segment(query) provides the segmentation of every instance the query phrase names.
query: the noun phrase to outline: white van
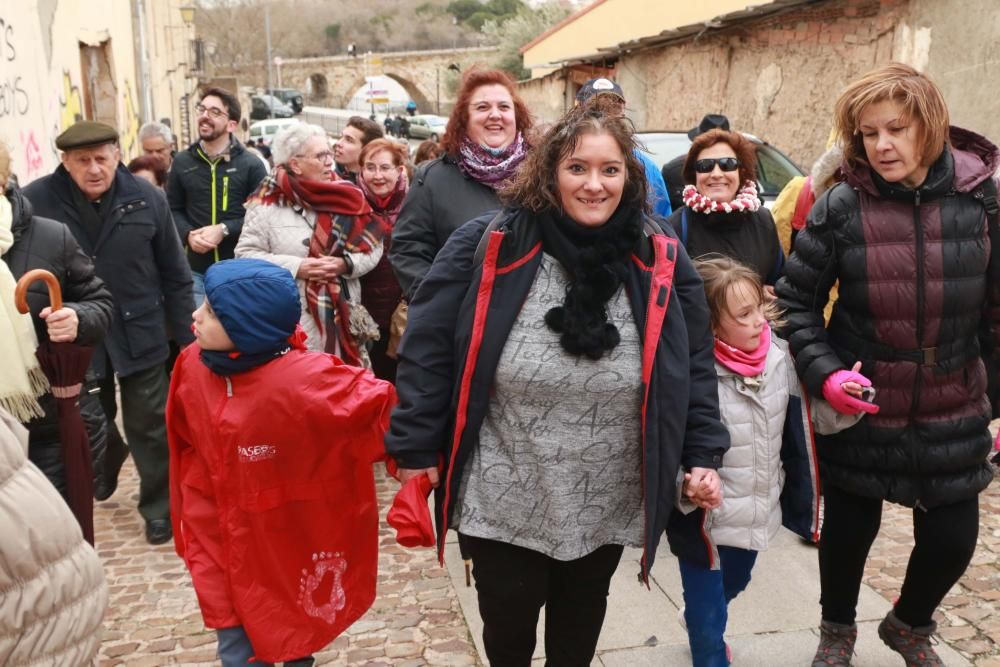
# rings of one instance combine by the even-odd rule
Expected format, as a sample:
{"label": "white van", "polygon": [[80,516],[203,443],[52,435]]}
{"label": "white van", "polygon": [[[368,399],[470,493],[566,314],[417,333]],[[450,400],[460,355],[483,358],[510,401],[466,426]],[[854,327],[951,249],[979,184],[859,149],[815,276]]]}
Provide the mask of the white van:
{"label": "white van", "polygon": [[259,145],[262,141],[264,145],[270,146],[275,135],[284,128],[299,123],[298,119],[269,119],[255,122],[250,125],[248,139],[253,141]]}

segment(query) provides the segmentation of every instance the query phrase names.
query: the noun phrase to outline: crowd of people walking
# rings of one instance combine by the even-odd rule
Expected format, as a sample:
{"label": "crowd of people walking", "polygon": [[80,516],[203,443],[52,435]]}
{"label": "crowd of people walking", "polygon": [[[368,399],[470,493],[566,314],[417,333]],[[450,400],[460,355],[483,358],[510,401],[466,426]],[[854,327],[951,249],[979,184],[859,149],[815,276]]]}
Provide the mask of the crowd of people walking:
{"label": "crowd of people walking", "polygon": [[[0,514],[21,538],[0,545],[0,585],[25,611],[0,641],[0,662],[16,665],[43,654],[78,665],[93,657],[107,593],[95,552],[92,519],[72,493],[82,487],[99,502],[115,494],[120,466],[131,453],[140,477],[139,509],[149,544],[172,543],[191,573],[205,625],[216,631],[222,665],[306,664],[372,605],[377,587],[378,519],[372,464],[383,460],[402,486],[389,522],[442,553],[450,529],[473,568],[487,660],[495,666],[529,666],[542,607],[546,665],[589,666],[604,622],[611,580],[626,546],[643,550],[638,575],[647,582],[662,537],[678,562],[692,664],[719,667],[733,662],[725,637],[729,603],[749,586],[754,565],[782,525],[818,547],[820,598],[814,667],[851,665],[857,639],[856,611],[864,568],[886,501],[912,508],[914,544],[899,597],[878,628],[878,637],[910,667],[942,665],[933,647],[934,612],[972,560],[979,528],[979,495],[991,481],[989,423],[1000,380],[994,354],[1000,335],[1000,233],[996,178],[1000,152],[987,138],[950,125],[946,101],[929,77],[905,65],[889,63],[849,84],[834,103],[831,149],[810,181],[791,183],[774,217],[760,200],[754,146],[721,112],[705,115],[686,155],[664,166],[651,162],[628,119],[625,90],[605,77],[586,82],[563,117],[540,125],[505,72],[474,68],[465,72],[443,138],[422,144],[415,159],[371,119],[352,117],[334,144],[323,128],[299,122],[277,133],[267,162],[236,137],[243,110],[231,91],[208,87],[197,102],[197,141],[177,152],[169,126],[153,122],[139,132],[144,154],[123,165],[116,127],[80,120],[57,137],[61,165],[21,188],[0,145],[0,349]],[[70,464],[63,410],[67,390],[35,352],[38,343],[83,350],[77,420],[89,439],[85,469]],[[90,602],[77,620],[52,611],[84,597]],[[34,283],[37,268],[50,272],[49,284]],[[433,526],[425,504],[434,493]]]}

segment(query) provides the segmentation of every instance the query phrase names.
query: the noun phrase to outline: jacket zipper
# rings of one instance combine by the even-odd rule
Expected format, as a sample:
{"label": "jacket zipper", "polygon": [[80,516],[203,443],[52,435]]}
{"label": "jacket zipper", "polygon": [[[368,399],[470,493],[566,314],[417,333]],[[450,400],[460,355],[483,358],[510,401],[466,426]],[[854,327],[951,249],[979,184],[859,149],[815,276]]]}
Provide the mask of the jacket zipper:
{"label": "jacket zipper", "polygon": [[[915,249],[917,269],[916,302],[917,307],[916,314],[916,333],[918,350],[924,350],[924,312],[925,308],[923,232],[920,213],[920,193],[919,189],[915,191],[913,216],[915,228],[916,249]],[[912,423],[918,413],[922,390],[923,358],[917,364],[909,421]],[[917,468],[917,452],[914,447],[911,451],[911,462],[915,471]],[[920,501],[920,488],[918,488],[915,507],[919,508],[923,507]]]}
{"label": "jacket zipper", "polygon": [[223,179],[222,209],[225,213],[228,209],[229,180],[229,176],[224,176]]}
{"label": "jacket zipper", "polygon": [[[218,161],[212,163],[200,148],[198,149],[199,155],[210,165],[211,181],[211,225],[217,225],[217,196],[216,167]],[[220,258],[217,246],[213,251],[214,260],[218,262]]]}

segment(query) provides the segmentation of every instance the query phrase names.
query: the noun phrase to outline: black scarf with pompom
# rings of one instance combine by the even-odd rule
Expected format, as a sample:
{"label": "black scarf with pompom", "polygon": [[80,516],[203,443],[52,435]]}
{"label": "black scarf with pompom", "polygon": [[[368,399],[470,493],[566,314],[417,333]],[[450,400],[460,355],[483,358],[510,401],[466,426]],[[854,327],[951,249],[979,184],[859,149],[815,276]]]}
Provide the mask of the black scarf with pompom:
{"label": "black scarf with pompom", "polygon": [[544,318],[548,327],[560,335],[560,345],[569,353],[576,356],[584,355],[596,360],[620,343],[620,335],[615,325],[608,320],[607,302],[615,295],[626,277],[627,262],[642,233],[643,220],[641,211],[621,204],[608,221],[599,227],[587,227],[558,212],[542,212],[537,216],[544,251],[555,258],[569,275],[569,282],[563,304],[549,310]]}

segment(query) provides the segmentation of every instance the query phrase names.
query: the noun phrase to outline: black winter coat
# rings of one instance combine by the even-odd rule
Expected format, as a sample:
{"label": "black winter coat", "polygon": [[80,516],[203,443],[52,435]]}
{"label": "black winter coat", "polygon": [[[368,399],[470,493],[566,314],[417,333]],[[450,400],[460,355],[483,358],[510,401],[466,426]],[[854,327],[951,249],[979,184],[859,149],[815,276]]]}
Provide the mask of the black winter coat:
{"label": "black winter coat", "polygon": [[[9,186],[6,195],[12,206],[14,244],[3,258],[16,279],[33,269],[44,269],[53,273],[59,282],[65,306],[75,310],[79,319],[76,343],[83,345],[99,345],[110,327],[113,307],[112,298],[103,281],[96,275],[92,261],[80,248],[67,226],[50,219],[34,217],[30,203],[16,186]],[[61,493],[65,493],[65,479],[55,399],[50,393],[38,400],[46,414],[27,423],[29,431],[29,457]],[[87,428],[93,458],[96,464],[101,463],[107,440],[106,423],[98,396],[85,390],[80,396],[80,408]],[[50,302],[47,289],[43,282],[35,282],[28,290],[27,299],[39,341],[47,341],[47,328],[38,315]],[[101,466],[95,464],[95,476]]]}
{"label": "black winter coat", "polygon": [[[821,396],[823,383],[832,372],[862,361],[862,373],[874,383],[879,414],[865,416],[856,426],[832,436],[816,436],[823,480],[851,493],[929,509],[976,496],[993,478],[986,458],[992,443],[988,430],[990,411],[978,336],[984,323],[989,246],[980,184],[1000,166],[1000,155],[993,144],[974,133],[952,128],[951,144],[931,167],[924,183],[915,190],[886,182],[864,164],[847,171],[847,182],[833,187],[818,200],[810,212],[805,229],[798,234],[785,273],[776,288],[787,323],[782,334],[788,338],[800,378],[814,396]],[[824,327],[823,312],[832,283],[839,279],[839,295],[828,326]]]}
{"label": "black winter coat", "polygon": [[66,224],[84,252],[90,256],[98,275],[106,284],[114,299],[115,305],[108,337],[96,349],[91,367],[98,378],[103,377],[108,356],[115,372],[123,377],[165,362],[168,355],[168,327],[173,338],[181,345],[194,341],[190,328],[193,305],[191,271],[186,261],[163,194],[155,187],[129,173],[120,163],[115,174],[114,200],[109,218],[103,225],[96,243],[92,242],[79,220],[71,189],[76,186],[63,166],[59,166],[53,174],[36,180],[24,188],[24,194],[33,204],[35,212]]}
{"label": "black winter coat", "polygon": [[213,165],[200,148],[200,141],[174,156],[166,190],[167,196],[181,243],[187,245],[187,234],[198,227],[222,223],[228,228],[228,234],[215,250],[202,254],[186,250],[192,271],[203,273],[216,261],[232,258],[242,229],[245,213],[244,203],[268,173],[260,158],[246,150],[238,140],[231,136],[229,157],[220,159]]}
{"label": "black winter coat", "polygon": [[[482,262],[475,261],[476,251],[493,214],[482,216],[461,227],[446,243],[411,302],[407,330],[400,348],[396,386],[399,398],[385,442],[387,452],[404,468],[418,469],[443,464],[442,483],[436,493],[439,551],[456,504],[463,467],[478,444],[479,430],[488,410],[494,374],[505,344],[542,260],[540,233],[530,214],[520,211],[505,211],[496,231],[490,232]],[[646,390],[641,413],[634,416],[642,423],[644,514],[644,555],[641,565],[644,578],[652,565],[658,543],[673,509],[679,468],[699,467],[718,468],[729,445],[729,433],[720,421],[712,338],[702,282],[672,233],[642,237],[629,265],[624,284],[643,343],[643,379]],[[687,557],[708,567],[709,545],[697,538],[677,547]]]}
{"label": "black winter coat", "polygon": [[[785,258],[770,211],[763,206],[755,212],[711,213],[698,213],[685,206],[672,214],[668,219],[692,258],[697,259],[705,255],[718,254],[731,258],[755,270],[765,284],[771,285],[775,284],[783,269]],[[682,228],[686,218],[686,231]]]}
{"label": "black winter coat", "polygon": [[419,166],[394,227],[390,260],[404,295],[411,298],[433,262],[437,254],[451,235],[463,224],[483,214],[500,208],[500,201],[495,191],[462,173],[452,155],[447,154]]}

